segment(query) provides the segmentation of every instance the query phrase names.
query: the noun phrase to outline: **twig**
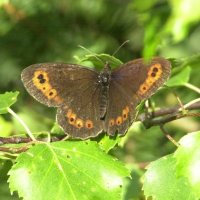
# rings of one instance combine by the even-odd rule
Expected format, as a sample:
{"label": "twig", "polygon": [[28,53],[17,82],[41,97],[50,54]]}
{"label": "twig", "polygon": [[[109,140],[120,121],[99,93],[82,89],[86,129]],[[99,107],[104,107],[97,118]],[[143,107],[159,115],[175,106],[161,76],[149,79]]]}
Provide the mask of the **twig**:
{"label": "twig", "polygon": [[[191,105],[196,103],[199,102],[200,102],[200,98],[196,98],[198,99],[193,100],[190,102],[184,105],[184,107],[185,109]],[[182,108],[179,108],[179,112],[180,110]]]}
{"label": "twig", "polygon": [[[185,113],[185,109],[179,97],[175,91],[169,87],[165,85],[166,89],[167,88],[173,93],[180,105],[182,113],[184,114]],[[171,113],[172,116],[177,113],[175,112],[176,113]]]}
{"label": "twig", "polygon": [[196,87],[189,83],[185,83],[184,85],[189,88],[195,91],[200,94],[200,89]]}
{"label": "twig", "polygon": [[6,147],[0,147],[0,151],[11,153],[20,153],[25,152],[30,148],[24,148],[18,147],[20,148]]}
{"label": "twig", "polygon": [[171,115],[161,119],[157,120],[152,120],[148,127],[146,128],[149,128],[153,126],[159,125],[162,124],[160,123],[165,124],[172,121],[186,117],[196,117],[194,116],[199,117],[200,115],[200,113],[194,113],[182,114],[183,113],[172,116]]}
{"label": "twig", "polygon": [[[178,105],[168,108],[163,108],[149,113],[147,114],[151,117],[149,118],[154,118],[170,114],[176,112],[180,107],[180,105]],[[200,102],[198,102],[194,104],[189,106],[188,108],[187,106],[187,110],[191,110],[200,109]],[[145,113],[143,113],[139,115],[136,121],[144,121],[145,119]]]}
{"label": "twig", "polygon": [[[27,143],[32,141],[32,139],[31,138],[15,137],[8,138],[0,137],[0,144],[12,144]],[[61,140],[65,137],[66,137],[65,133],[64,135],[54,136],[50,138],[50,142],[60,141]],[[45,138],[38,138],[35,140],[45,142],[48,140]]]}
{"label": "twig", "polygon": [[160,124],[160,128],[162,131],[170,141],[172,141],[178,148],[180,145],[167,133],[163,126],[163,124]]}

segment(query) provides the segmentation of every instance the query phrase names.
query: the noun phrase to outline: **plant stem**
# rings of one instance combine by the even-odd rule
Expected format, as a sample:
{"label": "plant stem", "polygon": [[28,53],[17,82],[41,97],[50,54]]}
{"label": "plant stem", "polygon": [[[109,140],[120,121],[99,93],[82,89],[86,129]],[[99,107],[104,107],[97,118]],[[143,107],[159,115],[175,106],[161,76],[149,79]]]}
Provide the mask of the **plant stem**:
{"label": "plant stem", "polygon": [[33,135],[26,125],[21,119],[19,116],[18,118],[18,116],[12,109],[8,108],[8,112],[18,119],[25,129],[30,137],[33,141],[36,141],[35,137]]}

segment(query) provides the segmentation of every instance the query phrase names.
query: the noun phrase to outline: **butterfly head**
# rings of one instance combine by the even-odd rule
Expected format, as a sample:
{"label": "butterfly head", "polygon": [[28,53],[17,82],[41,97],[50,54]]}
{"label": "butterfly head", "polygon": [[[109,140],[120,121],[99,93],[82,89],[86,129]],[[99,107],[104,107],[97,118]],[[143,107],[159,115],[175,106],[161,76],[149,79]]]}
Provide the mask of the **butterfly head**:
{"label": "butterfly head", "polygon": [[100,72],[98,76],[98,83],[103,85],[104,86],[108,86],[110,82],[111,78],[111,68],[109,62],[107,61],[104,66]]}

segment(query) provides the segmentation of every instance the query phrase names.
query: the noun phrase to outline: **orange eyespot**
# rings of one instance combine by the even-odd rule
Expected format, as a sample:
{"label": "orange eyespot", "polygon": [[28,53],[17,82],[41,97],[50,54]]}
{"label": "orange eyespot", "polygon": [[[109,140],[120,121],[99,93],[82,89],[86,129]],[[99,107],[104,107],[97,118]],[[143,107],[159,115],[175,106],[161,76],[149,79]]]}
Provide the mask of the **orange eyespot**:
{"label": "orange eyespot", "polygon": [[122,115],[123,121],[127,119],[128,117],[126,109],[125,108],[122,112]]}
{"label": "orange eyespot", "polygon": [[86,128],[90,129],[93,128],[93,124],[91,120],[87,120],[85,124]]}
{"label": "orange eyespot", "polygon": [[118,118],[117,116],[116,123],[118,125],[120,125],[122,122],[123,121],[121,116],[119,116]]}
{"label": "orange eyespot", "polygon": [[69,120],[68,120],[71,125],[75,124],[77,115],[74,113],[72,113],[69,118]]}
{"label": "orange eyespot", "polygon": [[115,123],[114,119],[111,119],[109,122],[109,126],[111,126],[112,127]]}
{"label": "orange eyespot", "polygon": [[78,118],[76,121],[76,124],[75,124],[77,128],[81,128],[85,125],[84,124],[83,120]]}
{"label": "orange eyespot", "polygon": [[57,95],[57,91],[55,89],[51,89],[47,92],[49,93],[46,93],[47,98],[51,100],[52,99]]}

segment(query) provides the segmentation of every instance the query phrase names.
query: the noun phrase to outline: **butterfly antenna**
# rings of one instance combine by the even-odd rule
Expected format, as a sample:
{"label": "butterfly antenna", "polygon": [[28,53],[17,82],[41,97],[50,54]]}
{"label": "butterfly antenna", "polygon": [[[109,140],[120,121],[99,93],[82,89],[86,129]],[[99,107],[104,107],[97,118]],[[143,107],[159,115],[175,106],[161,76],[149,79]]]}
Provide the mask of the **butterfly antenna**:
{"label": "butterfly antenna", "polygon": [[113,54],[110,58],[108,61],[110,61],[110,59],[112,59],[114,56],[123,45],[129,42],[129,40],[127,40],[121,44]]}
{"label": "butterfly antenna", "polygon": [[84,47],[80,45],[77,46],[85,50],[91,54],[92,55],[103,64],[104,64],[103,61],[98,58],[95,54],[91,52],[87,49]]}

